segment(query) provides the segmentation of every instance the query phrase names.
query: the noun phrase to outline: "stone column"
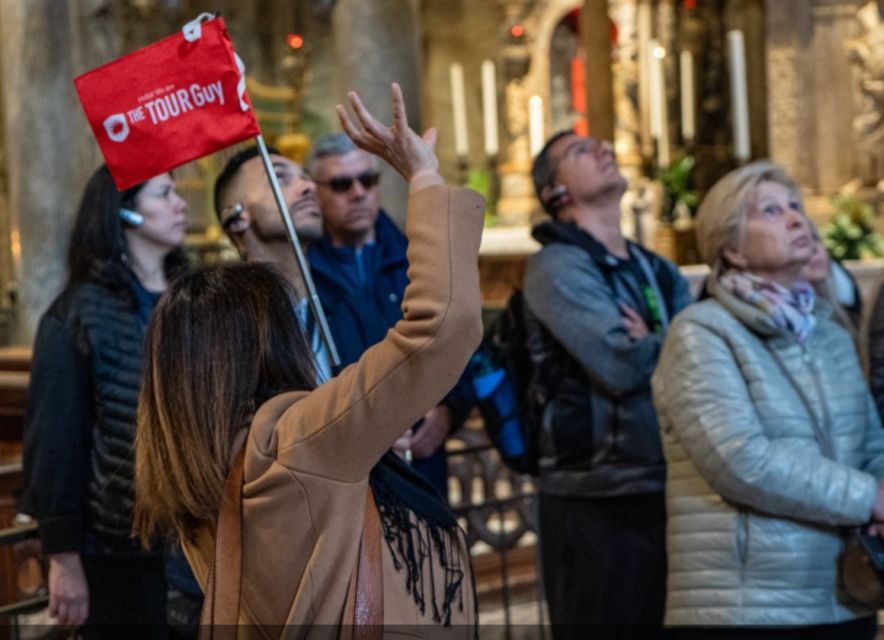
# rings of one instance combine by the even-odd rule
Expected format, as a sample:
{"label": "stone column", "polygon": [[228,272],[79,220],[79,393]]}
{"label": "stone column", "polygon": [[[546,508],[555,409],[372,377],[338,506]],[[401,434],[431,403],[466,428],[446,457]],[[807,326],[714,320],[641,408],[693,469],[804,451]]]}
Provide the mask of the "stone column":
{"label": "stone column", "polygon": [[817,176],[817,187],[822,194],[830,194],[857,177],[857,157],[852,121],[855,110],[853,91],[854,76],[845,44],[849,39],[857,35],[859,26],[855,16],[862,4],[861,0],[815,0],[813,8],[814,42],[812,57],[814,68],[814,93],[808,97],[816,104],[815,132],[817,145],[814,160]]}
{"label": "stone column", "polygon": [[584,46],[587,52],[585,69],[587,100],[587,118],[590,125],[590,133],[594,138],[614,141],[615,122],[612,71],[610,25],[607,0],[585,0],[581,15]]}
{"label": "stone column", "polygon": [[86,180],[102,160],[75,94],[72,80],[75,76],[116,56],[119,48],[107,0],[84,0],[73,4],[51,0],[1,0],[0,5],[0,61],[3,81],[4,142],[9,184],[10,235],[14,268],[17,280],[17,320],[16,343],[30,343],[38,320],[66,279],[65,262],[70,227]]}
{"label": "stone column", "polygon": [[768,98],[769,144],[771,159],[784,167],[802,187],[811,188],[816,185],[816,170],[806,159],[815,155],[813,128],[815,105],[808,97],[812,95],[813,77],[813,65],[809,55],[809,44],[812,40],[813,24],[805,0],[767,0],[766,9]]}
{"label": "stone column", "polygon": [[856,152],[851,124],[854,111],[852,87],[853,78],[845,43],[857,30],[855,18],[861,0],[767,0],[766,7],[769,144],[771,159],[781,164],[809,191],[825,195],[832,193],[856,176]]}
{"label": "stone column", "polygon": [[[340,101],[345,101],[347,91],[356,90],[369,110],[387,125],[391,122],[390,84],[395,81],[399,83],[404,93],[409,122],[413,129],[421,132],[420,83],[420,22],[416,0],[338,0],[331,16]],[[393,169],[381,162],[382,179],[381,186],[381,204],[400,225],[404,220],[407,198],[407,186]]]}

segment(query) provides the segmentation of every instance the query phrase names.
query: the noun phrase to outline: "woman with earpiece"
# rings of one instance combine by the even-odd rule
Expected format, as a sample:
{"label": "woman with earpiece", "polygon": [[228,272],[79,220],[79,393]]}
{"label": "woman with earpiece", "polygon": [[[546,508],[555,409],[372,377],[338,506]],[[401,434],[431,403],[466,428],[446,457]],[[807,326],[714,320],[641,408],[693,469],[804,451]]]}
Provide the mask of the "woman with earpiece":
{"label": "woman with earpiece", "polygon": [[120,625],[127,625],[126,636],[162,637],[166,618],[166,586],[161,553],[145,551],[131,539],[132,524],[135,416],[142,372],[143,339],[148,320],[171,275],[187,266],[181,247],[187,227],[186,202],[176,193],[173,178],[165,173],[119,193],[106,166],[100,167],[87,183],[73,227],[68,255],[68,283],[40,321],[34,346],[24,436],[25,512],[37,519],[43,551],[49,562],[50,613],[62,625],[81,626],[84,637],[120,637]]}

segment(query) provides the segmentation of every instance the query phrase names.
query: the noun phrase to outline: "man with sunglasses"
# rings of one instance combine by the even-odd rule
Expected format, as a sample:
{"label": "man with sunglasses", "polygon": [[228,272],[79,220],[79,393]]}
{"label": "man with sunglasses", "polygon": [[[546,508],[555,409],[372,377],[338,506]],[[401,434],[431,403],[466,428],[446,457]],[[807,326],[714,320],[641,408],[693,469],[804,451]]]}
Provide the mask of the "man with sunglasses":
{"label": "man with sunglasses", "polygon": [[[308,256],[315,283],[343,364],[355,362],[366,349],[383,339],[387,332],[402,316],[401,305],[407,278],[407,239],[382,209],[379,202],[379,174],[377,158],[361,150],[344,134],[331,134],[317,140],[306,160],[306,167],[316,183],[323,216],[324,236],[311,246]],[[450,430],[462,422],[468,408],[461,391],[466,385],[462,382],[439,406],[430,411],[411,433],[405,435],[396,446],[414,457],[414,468],[432,483],[443,497],[447,497],[447,467],[443,444]]]}
{"label": "man with sunglasses", "polygon": [[621,233],[621,199],[627,187],[610,143],[564,131],[552,136],[533,162],[532,177],[539,200],[552,219],[535,226],[533,234],[543,247],[527,261],[524,283],[525,312],[536,319],[558,359],[559,371],[544,386],[553,391],[544,411],[544,436],[540,441],[539,520],[544,579],[554,638],[584,637],[589,627],[593,638],[657,638],[661,635],[666,576],[664,487],[665,467],[658,425],[650,391],[650,378],[656,365],[663,337],[672,317],[692,300],[687,284],[674,264],[626,240]]}

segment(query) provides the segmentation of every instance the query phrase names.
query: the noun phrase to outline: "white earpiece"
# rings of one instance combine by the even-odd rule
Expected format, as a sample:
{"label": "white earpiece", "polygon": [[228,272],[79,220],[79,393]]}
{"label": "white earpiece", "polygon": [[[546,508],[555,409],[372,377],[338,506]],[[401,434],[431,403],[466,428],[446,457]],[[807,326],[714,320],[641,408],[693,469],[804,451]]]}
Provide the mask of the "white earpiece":
{"label": "white earpiece", "polygon": [[120,207],[118,213],[119,217],[125,222],[130,225],[136,227],[140,226],[144,224],[144,216],[130,209]]}

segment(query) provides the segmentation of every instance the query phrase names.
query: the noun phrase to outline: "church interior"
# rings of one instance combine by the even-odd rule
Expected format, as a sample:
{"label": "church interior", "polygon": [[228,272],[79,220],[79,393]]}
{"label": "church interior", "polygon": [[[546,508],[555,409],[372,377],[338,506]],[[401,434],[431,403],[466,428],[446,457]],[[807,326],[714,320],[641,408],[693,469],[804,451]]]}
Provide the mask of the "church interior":
{"label": "church interior", "polygon": [[[413,128],[437,127],[440,171],[447,182],[472,187],[486,197],[480,268],[484,308],[489,319],[520,285],[526,257],[537,250],[530,226],[544,217],[531,182],[531,161],[548,137],[564,128],[611,141],[629,187],[622,203],[622,227],[627,237],[675,261],[697,290],[708,271],[697,254],[693,220],[704,193],[728,170],[767,157],[795,178],[831,255],[846,265],[867,295],[884,271],[884,65],[884,0],[266,0],[0,0],[0,531],[0,616],[40,616],[46,601],[45,569],[27,524],[16,519],[22,480],[21,437],[32,342],[39,318],[65,282],[67,244],[82,185],[102,160],[71,83],[74,77],[168,35],[202,12],[221,12],[246,69],[248,91],[265,139],[299,163],[319,136],[339,129],[334,108],[353,89],[381,119],[390,119],[390,82],[401,84]],[[485,623],[506,625],[544,620],[535,564],[536,530],[532,479],[504,468],[488,444],[479,418],[473,418],[447,444],[452,507],[468,531]],[[213,180],[235,149],[228,149],[175,169],[178,191],[190,206],[186,251],[195,264],[236,258],[215,217],[212,202]],[[407,185],[390,167],[381,167],[381,203],[398,224],[404,221]]]}

